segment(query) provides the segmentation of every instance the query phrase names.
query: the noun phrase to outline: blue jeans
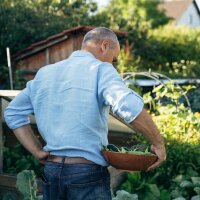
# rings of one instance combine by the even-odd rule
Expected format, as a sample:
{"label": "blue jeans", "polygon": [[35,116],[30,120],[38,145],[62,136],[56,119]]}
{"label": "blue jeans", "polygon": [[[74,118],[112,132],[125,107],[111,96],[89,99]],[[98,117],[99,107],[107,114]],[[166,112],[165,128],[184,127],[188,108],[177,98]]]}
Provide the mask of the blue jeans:
{"label": "blue jeans", "polygon": [[46,200],[111,200],[110,181],[110,175],[107,167],[103,167],[99,165],[95,164],[69,164],[50,162],[48,161],[44,167],[43,180],[43,199]]}

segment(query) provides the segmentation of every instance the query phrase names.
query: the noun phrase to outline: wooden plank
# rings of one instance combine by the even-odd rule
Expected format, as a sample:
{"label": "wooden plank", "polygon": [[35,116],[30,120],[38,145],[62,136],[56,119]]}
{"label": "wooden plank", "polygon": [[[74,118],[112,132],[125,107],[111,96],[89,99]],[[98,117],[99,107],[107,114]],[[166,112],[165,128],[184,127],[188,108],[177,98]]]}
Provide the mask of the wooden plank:
{"label": "wooden plank", "polygon": [[65,35],[63,37],[56,40],[50,41],[47,43],[43,45],[37,46],[33,48],[30,49],[32,50],[28,50],[24,52],[26,53],[22,53],[18,55],[15,59],[15,61],[17,61],[25,58],[26,60],[26,57],[31,57],[31,56],[36,54],[41,51],[45,51],[45,49],[55,45],[58,43],[62,42],[68,39],[68,37],[69,36]]}
{"label": "wooden plank", "polygon": [[[15,190],[17,191],[16,183],[17,179],[15,175],[11,175],[3,173],[0,173],[0,188],[10,188],[11,190]],[[39,179],[37,179],[37,185],[38,193],[42,193],[42,181]]]}
{"label": "wooden plank", "polygon": [[0,186],[8,187],[12,188],[16,188],[16,176],[12,175],[4,174],[0,174]]}
{"label": "wooden plank", "polygon": [[[17,189],[16,188],[16,183],[17,179],[15,175],[11,175],[3,173],[0,173],[0,186],[8,187],[13,188]],[[43,191],[42,190],[42,184],[41,180],[37,179],[38,189],[39,192]]]}
{"label": "wooden plank", "polygon": [[50,60],[49,55],[49,48],[47,48],[45,52],[46,52],[46,65],[48,65]]}
{"label": "wooden plank", "polygon": [[0,90],[0,96],[13,97],[17,96],[21,91],[22,90]]}

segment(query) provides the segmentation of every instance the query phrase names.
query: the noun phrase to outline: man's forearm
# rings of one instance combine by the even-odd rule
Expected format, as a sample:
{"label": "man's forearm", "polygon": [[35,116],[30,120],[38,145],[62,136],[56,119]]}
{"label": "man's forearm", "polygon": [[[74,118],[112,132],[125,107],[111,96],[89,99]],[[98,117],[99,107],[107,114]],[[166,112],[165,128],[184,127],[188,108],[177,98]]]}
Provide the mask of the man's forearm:
{"label": "man's forearm", "polygon": [[13,129],[13,131],[15,135],[21,144],[31,153],[38,159],[42,159],[42,153],[41,155],[42,150],[42,146],[38,139],[37,138],[34,134],[32,129],[30,125],[25,125],[15,129]]}
{"label": "man's forearm", "polygon": [[164,142],[162,136],[160,134],[158,129],[152,119],[148,112],[144,109],[143,109],[141,113],[138,116],[131,124],[134,128],[143,134],[151,143],[152,144],[156,146],[160,145],[164,145]]}
{"label": "man's forearm", "polygon": [[160,134],[150,115],[149,115],[145,109],[143,109],[141,113],[138,116],[131,124],[134,128],[143,134],[151,143],[152,144],[151,149],[157,156],[158,157],[157,161],[150,166],[147,170],[148,171],[160,166],[163,161],[166,160],[166,153],[165,146],[163,138]]}

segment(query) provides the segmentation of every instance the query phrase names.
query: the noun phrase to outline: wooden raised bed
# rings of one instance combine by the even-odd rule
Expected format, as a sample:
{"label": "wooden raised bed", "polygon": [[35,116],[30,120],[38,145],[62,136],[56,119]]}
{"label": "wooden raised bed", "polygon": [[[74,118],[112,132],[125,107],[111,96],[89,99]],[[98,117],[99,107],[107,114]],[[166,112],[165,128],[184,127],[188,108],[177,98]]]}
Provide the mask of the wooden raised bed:
{"label": "wooden raised bed", "polygon": [[[3,173],[1,173],[0,176],[0,193],[1,195],[5,195],[9,193],[13,193],[11,194],[18,200],[23,200],[23,196],[21,194],[17,189],[16,187],[16,183],[17,179],[16,176]],[[42,193],[42,184],[41,180],[39,180],[37,181],[38,185],[38,192],[39,194]]]}

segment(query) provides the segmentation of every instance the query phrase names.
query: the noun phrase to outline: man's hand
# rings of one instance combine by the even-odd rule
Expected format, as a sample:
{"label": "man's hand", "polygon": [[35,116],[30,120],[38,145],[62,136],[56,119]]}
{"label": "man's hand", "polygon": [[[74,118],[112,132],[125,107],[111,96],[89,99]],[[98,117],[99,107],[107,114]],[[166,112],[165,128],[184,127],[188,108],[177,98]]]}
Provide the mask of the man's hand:
{"label": "man's hand", "polygon": [[33,154],[33,155],[40,163],[45,164],[48,157],[49,153],[42,150],[42,146],[39,141],[37,137],[35,136],[31,127],[28,123],[27,125],[22,126],[16,129],[13,129],[13,131],[15,135],[19,141],[29,152]]}
{"label": "man's hand", "polygon": [[38,151],[36,151],[38,152],[34,155],[37,160],[42,164],[45,164],[48,158],[49,154],[49,152],[46,152],[42,150]]}
{"label": "man's hand", "polygon": [[156,162],[150,166],[147,170],[148,171],[152,170],[160,166],[162,162],[166,160],[166,153],[165,146],[163,145],[158,146],[152,145],[151,147],[151,151],[156,154],[158,158]]}

